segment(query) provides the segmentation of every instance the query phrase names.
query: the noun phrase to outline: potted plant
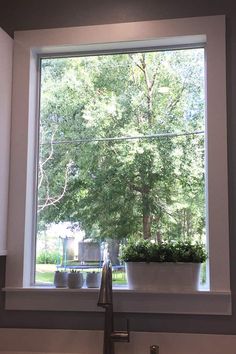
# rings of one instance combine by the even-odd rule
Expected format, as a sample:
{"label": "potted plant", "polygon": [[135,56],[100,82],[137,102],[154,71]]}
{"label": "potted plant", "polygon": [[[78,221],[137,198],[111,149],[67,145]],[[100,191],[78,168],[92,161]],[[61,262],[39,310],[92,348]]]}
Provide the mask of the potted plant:
{"label": "potted plant", "polygon": [[164,242],[153,242],[149,240],[139,239],[141,240],[130,240],[121,250],[121,257],[125,263],[128,285],[130,289],[156,291],[194,291],[198,289],[200,269],[201,264],[207,259],[207,254],[204,245],[200,243],[193,243],[190,241]]}
{"label": "potted plant", "polygon": [[72,289],[75,289],[82,288],[84,281],[83,274],[79,271],[73,270],[72,269],[68,275],[68,287]]}
{"label": "potted plant", "polygon": [[61,271],[57,270],[56,272],[55,270],[54,277],[54,284],[56,288],[66,288],[67,286],[68,277],[68,273],[65,271]]}
{"label": "potted plant", "polygon": [[86,278],[86,286],[89,288],[96,288],[100,287],[101,281],[101,272],[95,271],[91,272],[88,272]]}

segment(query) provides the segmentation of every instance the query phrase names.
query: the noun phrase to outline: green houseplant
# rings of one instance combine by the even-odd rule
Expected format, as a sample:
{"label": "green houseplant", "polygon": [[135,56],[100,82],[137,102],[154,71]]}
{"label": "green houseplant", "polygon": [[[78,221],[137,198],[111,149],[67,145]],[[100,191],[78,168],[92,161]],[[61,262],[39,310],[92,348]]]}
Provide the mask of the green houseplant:
{"label": "green houseplant", "polygon": [[193,243],[190,241],[164,242],[155,243],[149,240],[140,239],[138,240],[131,240],[121,248],[121,257],[125,264],[129,288],[138,290],[163,291],[194,291],[198,288],[200,269],[201,264],[207,259],[207,254],[204,245],[200,243]]}

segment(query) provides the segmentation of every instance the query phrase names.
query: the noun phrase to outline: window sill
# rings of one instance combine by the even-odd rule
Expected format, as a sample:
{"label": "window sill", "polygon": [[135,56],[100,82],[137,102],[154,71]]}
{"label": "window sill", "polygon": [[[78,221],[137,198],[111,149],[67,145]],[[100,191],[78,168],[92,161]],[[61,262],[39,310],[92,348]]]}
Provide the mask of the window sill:
{"label": "window sill", "polygon": [[[231,292],[200,291],[184,293],[154,293],[117,288],[113,289],[114,307],[114,312],[145,313],[162,313],[185,314],[231,315]],[[103,310],[97,306],[98,289],[58,289],[50,287],[31,287],[29,288],[5,288],[6,296],[5,308],[8,310],[37,310],[48,311],[83,311],[96,312]]]}

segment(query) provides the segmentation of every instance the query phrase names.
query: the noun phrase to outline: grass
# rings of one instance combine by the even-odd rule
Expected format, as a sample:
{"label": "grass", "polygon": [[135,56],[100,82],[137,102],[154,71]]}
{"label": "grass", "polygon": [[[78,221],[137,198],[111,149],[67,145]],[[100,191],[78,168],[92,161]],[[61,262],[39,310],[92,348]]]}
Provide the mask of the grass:
{"label": "grass", "polygon": [[[36,267],[36,274],[35,278],[36,280],[36,284],[45,284],[52,285],[54,280],[54,273],[57,268],[54,264],[37,264]],[[113,285],[125,285],[126,283],[125,273],[122,271],[116,271],[114,272],[113,273]],[[89,270],[82,270],[82,271],[86,277],[87,272],[95,271],[100,269],[93,269]]]}
{"label": "grass", "polygon": [[37,284],[40,284],[44,283],[49,284],[53,284],[54,277],[54,273],[56,269],[56,266],[52,264],[37,264],[36,266],[36,270],[35,279]]}

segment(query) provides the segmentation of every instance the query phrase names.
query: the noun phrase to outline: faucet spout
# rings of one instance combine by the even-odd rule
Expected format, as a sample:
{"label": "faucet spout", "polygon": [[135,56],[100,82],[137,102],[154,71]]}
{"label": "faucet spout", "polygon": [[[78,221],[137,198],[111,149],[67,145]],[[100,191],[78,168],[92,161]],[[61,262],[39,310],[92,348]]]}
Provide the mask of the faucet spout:
{"label": "faucet spout", "polygon": [[104,337],[103,354],[114,354],[114,342],[129,342],[129,330],[127,324],[127,331],[113,331],[113,311],[112,276],[112,265],[109,259],[104,261],[102,272],[101,286],[100,287],[99,296],[97,305],[100,307],[105,308],[105,316],[104,333]]}
{"label": "faucet spout", "polygon": [[102,276],[100,290],[99,294],[98,303],[97,305],[101,307],[106,308],[110,306],[112,306],[113,302],[112,295],[112,266],[110,260],[106,260],[103,265]]}

